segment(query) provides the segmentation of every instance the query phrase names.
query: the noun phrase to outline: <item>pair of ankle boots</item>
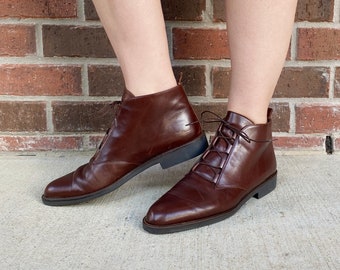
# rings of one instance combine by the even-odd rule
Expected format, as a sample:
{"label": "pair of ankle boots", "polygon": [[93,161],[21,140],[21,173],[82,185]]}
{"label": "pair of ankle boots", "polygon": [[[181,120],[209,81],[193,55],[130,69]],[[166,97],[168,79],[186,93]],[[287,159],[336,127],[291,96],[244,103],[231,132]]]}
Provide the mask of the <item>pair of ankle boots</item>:
{"label": "pair of ankle boots", "polygon": [[151,206],[143,220],[143,226],[146,231],[158,234],[175,232],[199,227],[217,222],[231,216],[251,197],[260,198],[272,191],[276,185],[276,161],[272,142],[271,127],[271,109],[268,109],[268,120],[266,124],[257,125],[245,117],[234,112],[228,112],[225,118],[219,118],[220,125],[209,147],[206,138],[182,88],[179,85],[168,90],[154,94],[136,97],[126,89],[121,101],[113,104],[116,108],[113,122],[97,151],[87,164],[83,165],[76,170],[48,184],[41,199],[47,205],[58,206],[75,204],[85,202],[113,191],[133,177],[151,166],[158,164],[164,169],[203,154],[187,175]]}

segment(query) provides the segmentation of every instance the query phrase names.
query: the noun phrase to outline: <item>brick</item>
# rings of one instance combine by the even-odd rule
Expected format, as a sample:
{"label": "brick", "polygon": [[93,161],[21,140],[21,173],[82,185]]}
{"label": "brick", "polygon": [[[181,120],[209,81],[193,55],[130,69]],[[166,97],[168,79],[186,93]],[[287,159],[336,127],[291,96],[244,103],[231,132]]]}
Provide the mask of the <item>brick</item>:
{"label": "brick", "polygon": [[338,98],[340,97],[340,67],[336,68],[335,76],[334,85],[334,96]]}
{"label": "brick", "polygon": [[274,140],[273,143],[275,148],[282,149],[300,149],[319,150],[323,148],[324,142],[323,138],[319,137],[311,136],[274,136]]}
{"label": "brick", "polygon": [[89,136],[89,146],[88,144],[89,149],[97,149],[99,146],[104,136],[104,134],[100,135],[93,135]]}
{"label": "brick", "polygon": [[340,60],[340,29],[322,28],[299,28],[298,31],[298,45],[297,60]]}
{"label": "brick", "polygon": [[216,22],[224,22],[226,21],[225,4],[225,0],[214,0],[213,3],[213,20]]}
{"label": "brick", "polygon": [[103,131],[110,127],[113,120],[113,112],[110,106],[105,107],[105,103],[93,102],[69,102],[57,101],[52,103],[53,114],[53,122],[54,128],[56,132],[80,132],[99,131]]}
{"label": "brick", "polygon": [[274,93],[274,97],[279,98],[287,97],[292,98],[300,98],[305,97],[312,98],[325,98],[329,96],[330,69],[321,67],[305,67],[301,68],[284,68],[282,72],[276,88]]}
{"label": "brick", "polygon": [[173,28],[173,53],[175,59],[206,59],[208,60],[229,58],[230,56],[228,44],[227,33],[225,30],[215,29],[187,29]]}
{"label": "brick", "polygon": [[89,96],[122,96],[125,86],[125,85],[121,69],[119,66],[115,66],[93,65],[88,66],[89,90]]}
{"label": "brick", "polygon": [[205,10],[205,6],[206,6],[205,0],[189,0],[185,1],[179,0],[161,0],[161,1],[164,17],[167,20],[193,21],[201,21],[202,19],[202,15]]}
{"label": "brick", "polygon": [[0,34],[1,38],[0,47],[0,56],[23,56],[35,54],[36,50],[35,37],[35,30],[34,26],[28,25],[0,25]]}
{"label": "brick", "polygon": [[[161,2],[164,16],[165,20],[189,21],[202,21],[202,14],[205,10],[206,2],[205,0],[191,0],[187,1],[177,0],[174,1],[170,0],[162,0]],[[99,18],[94,6],[91,0],[84,0],[85,10],[85,16],[87,20],[98,20]]]}
{"label": "brick", "polygon": [[307,104],[301,104],[296,106],[296,133],[299,134],[325,133],[328,134],[340,130],[340,106],[334,105]]}
{"label": "brick", "polygon": [[0,17],[7,17],[30,18],[72,18],[77,16],[77,0],[62,0],[64,1],[56,0],[36,0],[32,1],[14,0],[2,0],[0,3]]}
{"label": "brick", "polygon": [[90,57],[105,58],[116,57],[105,32],[103,28],[99,27],[73,26],[65,25],[43,25],[43,36],[44,56],[50,57],[57,56],[82,57]]}
{"label": "brick", "polygon": [[[287,97],[291,98],[314,97],[324,98],[329,96],[329,82],[330,72],[329,68],[317,67],[305,67],[303,68],[284,68],[282,72],[273,96],[279,98]],[[215,98],[228,98],[230,89],[231,69],[226,67],[214,67],[212,70],[213,96]]]}
{"label": "brick", "polygon": [[289,132],[290,130],[290,111],[289,104],[285,102],[281,102],[283,103],[271,103],[269,107],[273,108],[272,121],[272,131],[275,132]]}
{"label": "brick", "polygon": [[92,0],[84,0],[84,2],[85,16],[86,20],[99,20],[99,18],[94,5]]}
{"label": "brick", "polygon": [[47,135],[31,136],[14,135],[10,136],[0,136],[0,151],[40,151],[63,150],[72,150],[79,149],[83,147],[83,142],[82,137],[78,136],[51,136]]}
{"label": "brick", "polygon": [[34,131],[46,131],[46,107],[45,103],[41,102],[26,102],[12,101],[10,102],[0,102],[0,123],[1,131],[15,132]]}
{"label": "brick", "polygon": [[334,0],[299,0],[298,2],[295,20],[298,21],[321,22],[326,21],[330,22],[333,20],[334,4]]}
{"label": "brick", "polygon": [[[299,0],[298,3],[296,12],[295,21],[300,21],[321,22],[326,21],[331,22],[333,18],[334,8],[334,0]],[[213,20],[216,22],[226,22],[225,9],[225,0],[213,0]]]}
{"label": "brick", "polygon": [[205,85],[206,87],[205,70],[205,66],[174,66],[173,68],[175,76],[177,80],[178,81],[181,76],[181,72],[182,74],[182,84],[184,88],[187,95],[190,96],[206,96],[206,90]]}
{"label": "brick", "polygon": [[5,95],[30,96],[43,95],[50,95],[54,96],[63,95],[81,95],[81,66],[63,66],[41,65],[0,65],[0,94]]}
{"label": "brick", "polygon": [[213,86],[213,91],[212,96],[215,98],[226,98],[229,96],[230,86],[231,72],[231,68],[225,67],[213,67],[211,73],[212,82]]}

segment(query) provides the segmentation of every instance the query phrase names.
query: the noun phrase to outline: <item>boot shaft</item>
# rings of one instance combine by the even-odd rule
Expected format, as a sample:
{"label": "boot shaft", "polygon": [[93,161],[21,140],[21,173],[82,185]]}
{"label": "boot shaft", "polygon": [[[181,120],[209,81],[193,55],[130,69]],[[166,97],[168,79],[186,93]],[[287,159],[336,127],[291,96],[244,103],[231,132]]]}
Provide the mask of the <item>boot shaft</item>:
{"label": "boot shaft", "polygon": [[137,164],[148,158],[159,154],[169,149],[175,148],[200,136],[202,132],[200,125],[194,112],[190,105],[182,87],[180,85],[162,92],[154,94],[136,97],[127,91],[123,96],[121,105],[116,117],[114,124],[109,133],[99,156],[97,157],[96,162],[111,161],[115,161],[117,156],[121,160],[126,156],[130,162],[136,162]]}
{"label": "boot shaft", "polygon": [[[266,178],[273,174],[276,170],[277,165],[272,140],[272,118],[271,120],[272,109],[268,109],[267,119],[267,123],[263,124],[255,124],[245,117],[232,112],[228,113],[225,119],[229,124],[240,129],[241,135],[233,134],[234,140],[229,152],[228,157],[221,170],[227,173],[222,173],[216,183],[217,188],[224,188],[232,186],[247,189],[257,186],[261,180]],[[243,133],[245,137],[242,136]]]}

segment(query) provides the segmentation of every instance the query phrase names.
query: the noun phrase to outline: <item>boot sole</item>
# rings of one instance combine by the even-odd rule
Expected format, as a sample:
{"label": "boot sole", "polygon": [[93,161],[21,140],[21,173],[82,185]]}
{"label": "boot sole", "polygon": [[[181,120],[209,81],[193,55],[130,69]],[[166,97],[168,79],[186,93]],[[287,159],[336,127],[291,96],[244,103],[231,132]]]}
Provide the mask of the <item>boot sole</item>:
{"label": "boot sole", "polygon": [[154,234],[165,234],[178,232],[197,228],[215,223],[216,223],[230,217],[236,213],[250,198],[255,197],[256,199],[260,199],[275,189],[277,181],[277,171],[273,175],[266,179],[267,180],[258,186],[249,193],[232,209],[222,213],[212,216],[193,221],[176,224],[165,226],[156,226],[148,223],[144,217],[143,222],[143,228],[148,232]]}
{"label": "boot sole", "polygon": [[203,133],[200,137],[184,145],[166,152],[160,155],[153,158],[142,165],[136,168],[128,173],[117,181],[111,185],[95,192],[81,196],[72,197],[64,198],[46,198],[43,194],[42,199],[43,203],[50,206],[61,206],[72,205],[82,203],[97,198],[113,191],[122,185],[135,176],[148,168],[157,164],[160,164],[163,169],[171,167],[188,160],[193,158],[199,155],[205,151],[208,146],[208,143],[205,135]]}

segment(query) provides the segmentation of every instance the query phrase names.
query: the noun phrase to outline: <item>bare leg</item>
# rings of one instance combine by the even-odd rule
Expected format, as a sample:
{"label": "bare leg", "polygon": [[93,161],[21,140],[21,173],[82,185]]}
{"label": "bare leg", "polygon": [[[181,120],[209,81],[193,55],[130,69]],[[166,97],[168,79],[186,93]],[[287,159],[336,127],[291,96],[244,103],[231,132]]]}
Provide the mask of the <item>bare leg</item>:
{"label": "bare leg", "polygon": [[176,86],[176,81],[173,73],[169,56],[165,25],[162,13],[161,4],[159,0],[126,0],[122,1],[116,0],[93,0],[97,11],[108,36],[114,49],[121,66],[125,82],[127,89],[137,96],[159,92]]}
{"label": "bare leg", "polygon": [[190,229],[214,223],[231,216],[251,197],[261,198],[275,189],[277,173],[277,168],[271,133],[271,120],[266,117],[269,103],[282,68],[288,47],[297,0],[227,0],[227,21],[231,52],[232,66],[231,92],[228,107],[229,112],[221,123],[211,144],[199,160],[184,178],[152,205],[143,221],[143,228],[152,233],[168,233]]}
{"label": "bare leg", "polygon": [[294,18],[296,8],[297,0],[231,0],[226,0],[227,27],[230,45],[232,69],[231,88],[228,105],[228,110],[244,115],[256,123],[265,123],[266,119],[267,109],[285,60],[290,39]]}

